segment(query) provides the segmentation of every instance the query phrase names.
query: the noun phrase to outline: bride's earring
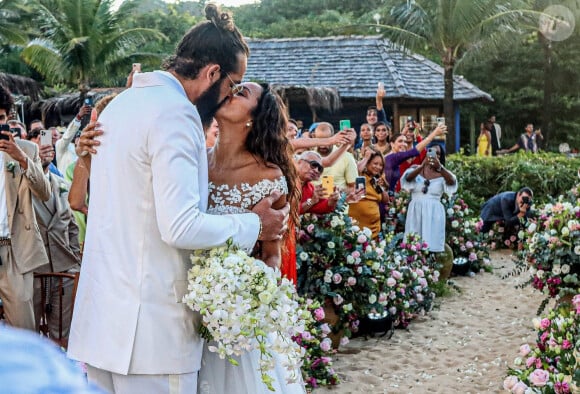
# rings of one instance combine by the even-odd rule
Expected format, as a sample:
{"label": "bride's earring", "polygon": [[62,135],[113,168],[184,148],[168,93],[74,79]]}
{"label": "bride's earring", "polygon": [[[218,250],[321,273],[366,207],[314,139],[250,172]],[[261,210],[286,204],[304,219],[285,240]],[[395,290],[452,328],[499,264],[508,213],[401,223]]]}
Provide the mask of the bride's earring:
{"label": "bride's earring", "polygon": [[252,125],[252,121],[248,121],[246,124],[246,127],[250,128]]}

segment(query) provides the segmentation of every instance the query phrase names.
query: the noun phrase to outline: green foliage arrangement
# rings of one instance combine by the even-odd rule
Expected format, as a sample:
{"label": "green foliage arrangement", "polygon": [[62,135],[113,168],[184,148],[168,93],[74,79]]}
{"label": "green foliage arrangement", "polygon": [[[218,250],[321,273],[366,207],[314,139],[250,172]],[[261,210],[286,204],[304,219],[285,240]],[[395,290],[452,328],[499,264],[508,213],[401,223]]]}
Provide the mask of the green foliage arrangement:
{"label": "green foliage arrangement", "polygon": [[458,177],[459,187],[458,193],[464,200],[477,214],[482,203],[495,194],[505,191],[516,191],[524,186],[531,187],[534,192],[534,202],[539,203],[551,201],[551,196],[563,195],[579,181],[577,173],[580,168],[580,158],[572,158],[562,154],[546,153],[532,154],[519,153],[512,155],[487,158],[459,155],[449,155],[446,166]]}

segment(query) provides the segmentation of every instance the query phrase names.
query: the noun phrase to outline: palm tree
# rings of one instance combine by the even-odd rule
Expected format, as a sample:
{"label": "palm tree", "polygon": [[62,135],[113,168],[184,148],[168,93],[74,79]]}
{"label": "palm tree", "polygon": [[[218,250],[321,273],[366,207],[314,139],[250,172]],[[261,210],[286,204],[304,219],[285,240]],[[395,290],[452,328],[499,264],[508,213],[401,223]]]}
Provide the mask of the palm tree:
{"label": "palm tree", "polygon": [[468,56],[486,49],[497,54],[501,45],[517,36],[527,27],[528,16],[538,15],[530,10],[526,1],[511,0],[408,0],[404,2],[399,0],[391,3],[396,5],[389,7],[388,24],[380,26],[388,37],[410,50],[427,49],[435,51],[440,57],[444,70],[444,98],[443,107],[450,138],[446,139],[448,152],[456,152],[453,97],[454,88],[453,83],[454,72],[459,62]]}
{"label": "palm tree", "polygon": [[21,34],[21,29],[17,22],[20,12],[19,13],[20,3],[16,0],[0,0],[0,43],[5,44],[24,44],[26,41],[25,35]]}
{"label": "palm tree", "polygon": [[164,39],[163,35],[155,30],[143,28],[123,29],[121,24],[130,14],[136,3],[124,4],[116,11],[112,10],[112,0],[36,0],[34,6],[37,10],[37,25],[40,32],[38,37],[30,42],[22,52],[21,56],[24,61],[47,79],[48,83],[63,83],[70,87],[75,86],[80,92],[82,99],[93,83],[109,84],[116,80],[118,73],[129,69],[131,62],[156,55],[139,54],[135,52],[137,47],[151,39]]}

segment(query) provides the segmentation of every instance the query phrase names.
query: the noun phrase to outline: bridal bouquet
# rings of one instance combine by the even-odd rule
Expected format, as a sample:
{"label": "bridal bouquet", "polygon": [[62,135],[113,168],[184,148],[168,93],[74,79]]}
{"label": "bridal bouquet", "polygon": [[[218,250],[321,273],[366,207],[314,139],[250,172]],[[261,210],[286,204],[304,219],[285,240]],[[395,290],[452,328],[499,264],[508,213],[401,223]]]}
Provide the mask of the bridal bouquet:
{"label": "bridal bouquet", "polygon": [[[232,364],[238,365],[233,356],[239,356],[246,352],[256,350],[260,352],[260,369],[263,381],[269,389],[273,391],[272,378],[266,372],[273,369],[275,362],[269,350],[276,352],[281,363],[290,373],[290,377],[295,381],[302,362],[302,349],[291,338],[304,331],[304,318],[309,312],[303,310],[295,299],[295,290],[293,284],[281,276],[280,272],[269,267],[263,262],[248,255],[229,240],[224,246],[209,250],[198,250],[191,254],[192,266],[188,273],[188,292],[184,297],[184,302],[193,310],[200,313],[202,318],[201,336],[214,342],[207,349],[218,354],[223,359],[227,358]],[[270,333],[275,340],[266,341]]]}

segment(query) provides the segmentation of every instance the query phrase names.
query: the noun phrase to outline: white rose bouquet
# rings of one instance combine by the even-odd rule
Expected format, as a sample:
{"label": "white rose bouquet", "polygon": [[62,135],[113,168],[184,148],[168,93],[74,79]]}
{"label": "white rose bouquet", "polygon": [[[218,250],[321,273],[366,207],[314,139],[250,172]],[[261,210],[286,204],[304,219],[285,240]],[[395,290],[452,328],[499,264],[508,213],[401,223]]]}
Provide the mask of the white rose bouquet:
{"label": "white rose bouquet", "polygon": [[[214,341],[207,349],[217,353],[223,359],[227,358],[232,364],[238,365],[232,356],[237,356],[255,349],[260,352],[260,369],[262,380],[271,391],[273,379],[266,373],[274,367],[270,350],[276,351],[294,382],[299,377],[294,373],[299,372],[302,361],[302,349],[291,338],[302,333],[304,328],[303,312],[295,298],[295,289],[292,283],[281,276],[280,272],[269,267],[262,261],[249,256],[229,240],[226,245],[215,249],[194,251],[191,256],[192,266],[188,273],[188,291],[183,300],[191,309],[201,314],[202,322],[200,333],[205,339]],[[277,334],[276,341],[266,342],[267,334]]]}

